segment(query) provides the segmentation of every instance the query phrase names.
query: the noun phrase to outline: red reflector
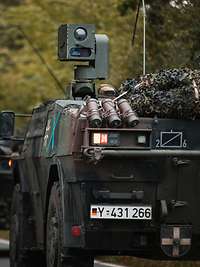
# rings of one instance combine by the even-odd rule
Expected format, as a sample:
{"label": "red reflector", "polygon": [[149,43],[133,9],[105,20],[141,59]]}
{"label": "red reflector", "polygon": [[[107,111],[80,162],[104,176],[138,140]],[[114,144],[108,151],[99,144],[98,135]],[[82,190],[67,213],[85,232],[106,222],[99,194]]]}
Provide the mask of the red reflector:
{"label": "red reflector", "polygon": [[75,237],[79,237],[81,234],[81,226],[72,226],[71,231],[72,236]]}

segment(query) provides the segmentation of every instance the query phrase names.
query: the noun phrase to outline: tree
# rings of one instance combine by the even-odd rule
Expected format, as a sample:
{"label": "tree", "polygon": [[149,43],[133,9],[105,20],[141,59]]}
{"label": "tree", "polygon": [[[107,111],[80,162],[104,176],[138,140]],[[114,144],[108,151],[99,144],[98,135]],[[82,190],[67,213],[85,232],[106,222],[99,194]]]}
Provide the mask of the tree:
{"label": "tree", "polygon": [[[147,68],[148,72],[156,71],[158,69],[174,67],[184,67],[199,68],[199,63],[200,47],[199,43],[200,31],[198,15],[200,10],[200,2],[196,0],[153,0],[155,1],[145,0],[146,5],[147,19],[146,21],[147,25]],[[138,1],[132,0],[124,0],[118,6],[120,14],[125,17],[127,13],[136,11]]]}
{"label": "tree", "polygon": [[[63,93],[48,72],[46,68],[22,33],[16,26],[20,26],[32,45],[37,49],[64,87],[68,84],[73,77],[72,64],[68,63],[62,63],[57,60],[57,30],[59,25],[63,23],[95,23],[98,33],[106,33],[110,38],[110,77],[108,81],[118,88],[121,82],[128,77],[131,78],[142,73],[142,13],[140,14],[135,45],[131,46],[132,31],[138,3],[136,0],[76,0],[72,1],[54,0],[0,0],[0,31],[1,35],[0,46],[0,72],[1,76],[0,91],[0,108],[13,108],[18,111],[30,111],[35,105],[51,98],[63,97]],[[160,0],[146,0],[147,8],[147,71],[151,72],[162,68],[187,66],[198,67],[200,51],[199,45],[200,29],[198,14],[200,10],[200,3],[196,0],[186,2],[179,0],[170,1]]]}
{"label": "tree", "polygon": [[[73,78],[72,64],[61,63],[57,61],[57,32],[58,26],[62,23],[95,23],[98,33],[105,33],[109,35],[110,39],[110,60],[111,69],[110,74],[110,82],[117,87],[128,75],[128,59],[132,53],[131,42],[131,32],[132,14],[123,17],[119,15],[118,8],[119,0],[86,1],[78,0],[69,3],[62,0],[45,0],[41,1],[37,0],[24,0],[17,5],[13,3],[5,4],[1,5],[2,14],[0,21],[2,26],[1,31],[3,38],[0,42],[0,70],[1,74],[2,102],[0,94],[0,104],[2,108],[11,105],[18,110],[31,110],[34,105],[50,98],[62,97],[63,95],[48,72],[35,53],[27,41],[16,26],[20,26],[29,38],[33,46],[38,49],[40,53],[47,63],[52,69],[65,88],[65,86]],[[19,95],[21,101],[16,101]]]}

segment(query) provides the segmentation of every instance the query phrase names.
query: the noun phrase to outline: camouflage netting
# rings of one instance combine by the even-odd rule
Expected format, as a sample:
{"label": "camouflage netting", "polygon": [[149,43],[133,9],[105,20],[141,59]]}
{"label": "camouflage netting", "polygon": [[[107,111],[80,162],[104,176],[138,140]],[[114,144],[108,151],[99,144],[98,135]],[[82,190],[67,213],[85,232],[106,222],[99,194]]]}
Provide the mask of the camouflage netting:
{"label": "camouflage netting", "polygon": [[[153,74],[148,74],[137,79],[127,80],[120,85],[119,93],[129,90],[129,92],[126,96],[132,107],[137,113],[140,116],[148,117],[152,117],[157,116],[161,118],[174,118],[193,119],[200,118],[200,70],[180,69],[171,69],[167,70],[163,70],[157,73]],[[134,89],[135,85],[141,82],[143,82],[140,88]]]}

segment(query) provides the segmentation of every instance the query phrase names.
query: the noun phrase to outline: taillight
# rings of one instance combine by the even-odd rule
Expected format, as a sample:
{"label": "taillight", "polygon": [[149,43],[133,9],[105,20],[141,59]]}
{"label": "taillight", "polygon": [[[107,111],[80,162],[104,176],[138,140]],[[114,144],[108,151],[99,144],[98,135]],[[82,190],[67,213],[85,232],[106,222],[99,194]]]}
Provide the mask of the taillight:
{"label": "taillight", "polygon": [[104,145],[108,144],[108,134],[106,133],[93,133],[93,144],[96,145]]}
{"label": "taillight", "polygon": [[97,132],[92,134],[92,145],[110,146],[119,146],[120,144],[120,135],[119,133],[111,132],[108,133],[106,132],[97,133]]}
{"label": "taillight", "polygon": [[[103,147],[108,148],[137,149],[149,149],[151,145],[151,130],[142,130],[138,129],[132,130],[126,128],[124,129],[108,129],[108,130],[104,128],[105,129],[89,129],[89,135],[87,135],[87,137],[89,136],[89,145],[92,146]],[[86,137],[85,140],[87,140]]]}

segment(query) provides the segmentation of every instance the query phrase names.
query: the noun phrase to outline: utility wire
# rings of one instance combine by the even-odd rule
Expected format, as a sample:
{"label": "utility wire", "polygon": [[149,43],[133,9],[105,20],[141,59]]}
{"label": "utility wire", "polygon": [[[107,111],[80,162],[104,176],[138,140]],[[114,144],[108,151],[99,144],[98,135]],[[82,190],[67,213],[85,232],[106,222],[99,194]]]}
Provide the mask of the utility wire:
{"label": "utility wire", "polygon": [[65,91],[61,83],[56,76],[53,71],[46,62],[44,58],[42,56],[37,48],[33,45],[31,40],[28,36],[24,31],[21,26],[17,25],[16,26],[28,42],[31,47],[33,50],[37,55],[42,63],[46,68],[49,73],[55,81],[60,90],[65,94]]}
{"label": "utility wire", "polygon": [[54,21],[55,23],[55,16],[51,15],[51,14],[45,7],[41,2],[40,0],[38,1],[36,1],[36,3],[43,11],[47,13],[47,14],[53,23]]}
{"label": "utility wire", "polygon": [[132,39],[132,46],[134,47],[136,35],[138,20],[139,19],[140,7],[141,2],[142,1],[138,0],[138,3],[136,17],[135,22],[133,30]]}
{"label": "utility wire", "polygon": [[146,73],[146,11],[145,0],[138,0],[138,3],[136,17],[133,29],[132,42],[132,46],[134,47],[136,35],[137,28],[138,22],[140,11],[141,2],[142,2],[143,16],[143,75],[147,74]]}
{"label": "utility wire", "polygon": [[63,93],[65,94],[65,90],[62,85],[61,83],[56,76],[53,71],[47,63],[39,51],[32,43],[32,41],[20,25],[10,25],[6,28],[17,28],[23,36],[27,41],[36,55],[37,55],[41,62],[46,68],[48,72],[54,80],[58,87],[62,92]]}

